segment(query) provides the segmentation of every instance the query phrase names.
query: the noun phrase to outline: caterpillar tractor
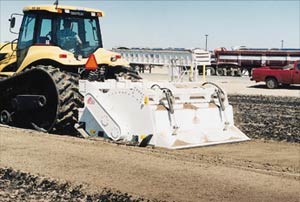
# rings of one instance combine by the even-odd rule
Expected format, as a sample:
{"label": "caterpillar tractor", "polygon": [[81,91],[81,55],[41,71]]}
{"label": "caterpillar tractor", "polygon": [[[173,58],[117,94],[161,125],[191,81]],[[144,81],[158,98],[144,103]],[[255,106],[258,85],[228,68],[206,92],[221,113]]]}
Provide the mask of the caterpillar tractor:
{"label": "caterpillar tractor", "polygon": [[[103,49],[99,21],[99,17],[105,16],[101,10],[58,5],[29,6],[24,8],[22,22],[19,32],[18,39],[8,43],[4,43],[0,44],[0,123],[20,127],[36,129],[49,132],[58,132],[73,126],[78,120],[78,108],[83,106],[83,96],[79,93],[78,84],[79,79],[83,79],[91,81],[103,81],[106,79],[116,79],[123,76],[123,77],[139,79],[140,77],[135,72],[131,70],[129,65],[119,54]],[[22,14],[12,14],[10,21],[10,31],[14,33],[16,19]]]}
{"label": "caterpillar tractor", "polygon": [[[102,137],[115,142],[143,146],[152,145],[172,149],[179,149],[250,140],[234,124],[232,107],[228,102],[227,95],[220,87],[213,83],[189,82],[174,83],[162,81],[158,82],[143,80],[118,53],[111,52],[103,49],[98,18],[105,15],[102,11],[95,9],[56,5],[47,6],[29,6],[24,8],[24,14],[18,39],[8,43],[0,45],[0,123],[18,127],[29,128],[52,133],[61,133],[67,129],[74,128],[84,137]],[[16,18],[13,14],[10,19],[11,32],[15,26]]]}

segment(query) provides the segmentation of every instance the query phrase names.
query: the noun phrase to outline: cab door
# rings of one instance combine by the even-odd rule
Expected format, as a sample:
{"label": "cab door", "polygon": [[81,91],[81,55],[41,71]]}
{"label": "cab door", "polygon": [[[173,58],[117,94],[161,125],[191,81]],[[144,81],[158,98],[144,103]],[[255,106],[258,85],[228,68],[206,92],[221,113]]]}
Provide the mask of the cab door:
{"label": "cab door", "polygon": [[21,25],[19,37],[17,47],[17,72],[21,71],[23,68],[24,67],[20,67],[23,61],[26,56],[29,49],[33,44],[34,42],[34,37],[36,22],[36,16],[33,14],[26,14],[23,19],[22,25]]}
{"label": "cab door", "polygon": [[292,80],[293,84],[300,84],[300,62],[298,62],[296,68],[293,72],[293,82]]}

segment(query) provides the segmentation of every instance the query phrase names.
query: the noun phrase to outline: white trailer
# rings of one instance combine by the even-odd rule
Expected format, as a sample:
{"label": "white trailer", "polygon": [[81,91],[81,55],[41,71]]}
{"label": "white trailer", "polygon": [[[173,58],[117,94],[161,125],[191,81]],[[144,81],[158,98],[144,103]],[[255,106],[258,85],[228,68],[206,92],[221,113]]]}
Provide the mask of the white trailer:
{"label": "white trailer", "polygon": [[[140,49],[134,48],[130,49],[126,48],[114,48],[113,51],[120,53],[123,58],[128,61],[133,68],[141,72],[144,72],[144,70],[149,70],[150,74],[153,67],[166,67],[173,70],[172,71],[175,75],[176,73],[180,74],[185,71],[191,69],[191,67],[195,70],[201,66],[205,65],[206,66],[211,66],[211,54],[207,51],[200,49]],[[177,69],[178,72],[173,71]],[[198,71],[194,71],[195,73]]]}

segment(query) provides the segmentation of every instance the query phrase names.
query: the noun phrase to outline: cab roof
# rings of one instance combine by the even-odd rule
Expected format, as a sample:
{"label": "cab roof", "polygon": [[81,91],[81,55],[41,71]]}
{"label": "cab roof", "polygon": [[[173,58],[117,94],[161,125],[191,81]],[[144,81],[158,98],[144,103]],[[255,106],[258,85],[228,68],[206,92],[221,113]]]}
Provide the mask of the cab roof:
{"label": "cab roof", "polygon": [[63,9],[64,10],[75,11],[75,12],[82,11],[90,13],[95,13],[99,14],[97,16],[101,17],[104,16],[104,12],[100,10],[91,8],[86,8],[71,6],[61,5],[55,6],[57,5],[34,5],[30,6],[27,6],[23,8],[23,11],[46,11],[56,13],[61,13]]}

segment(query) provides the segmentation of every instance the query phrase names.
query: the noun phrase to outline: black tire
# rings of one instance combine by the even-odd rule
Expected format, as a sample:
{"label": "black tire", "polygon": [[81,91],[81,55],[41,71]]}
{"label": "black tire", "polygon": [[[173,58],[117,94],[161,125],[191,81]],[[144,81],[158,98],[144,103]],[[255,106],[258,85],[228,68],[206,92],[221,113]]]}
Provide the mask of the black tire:
{"label": "black tire", "polygon": [[78,123],[78,108],[82,108],[84,105],[84,101],[83,97],[79,91],[79,77],[69,74],[71,73],[61,72],[57,67],[40,65],[36,68],[42,68],[46,70],[51,76],[55,82],[59,95],[59,100],[57,110],[57,117],[56,121],[54,125],[48,132],[53,132],[57,133],[64,132],[68,130],[73,129],[75,124]]}
{"label": "black tire", "polygon": [[278,87],[278,83],[277,79],[276,79],[272,77],[268,77],[270,78],[267,78],[265,82],[266,82],[266,84],[267,88],[272,89],[274,89]]}
{"label": "black tire", "polygon": [[212,67],[208,67],[209,70],[210,68],[210,75],[216,75],[216,70]]}
{"label": "black tire", "polygon": [[216,73],[217,76],[223,76],[224,74],[223,68],[217,68]]}
{"label": "black tire", "polygon": [[230,76],[234,77],[235,75],[235,70],[233,69],[228,70],[230,71]]}
{"label": "black tire", "polygon": [[104,66],[100,66],[102,67],[98,67],[96,70],[92,70],[88,72],[87,80],[90,81],[104,81],[105,77],[104,79],[106,72],[106,67]]}
{"label": "black tire", "polygon": [[8,125],[11,120],[11,116],[9,112],[5,110],[4,110],[0,112],[0,122],[1,124],[5,124]]}
{"label": "black tire", "polygon": [[[62,72],[57,68],[46,65],[38,65],[40,66],[33,67],[15,75],[0,81],[0,103],[1,121],[12,126],[24,128],[33,128],[40,131],[54,133],[61,133],[69,131],[69,129],[74,130],[74,124],[78,122],[78,108],[83,107],[83,97],[79,92],[79,78],[69,73]],[[21,96],[24,95],[37,95],[46,99],[42,101],[41,105],[29,105],[23,100],[20,105],[16,104],[17,96]],[[33,99],[29,99],[27,96],[27,102],[37,102]],[[10,89],[8,91],[4,89]]]}
{"label": "black tire", "polygon": [[242,72],[240,68],[237,69],[237,74],[235,75],[239,76],[242,76]]}
{"label": "black tire", "polygon": [[241,73],[244,77],[246,75],[249,74],[249,72],[247,68],[242,68]]}

